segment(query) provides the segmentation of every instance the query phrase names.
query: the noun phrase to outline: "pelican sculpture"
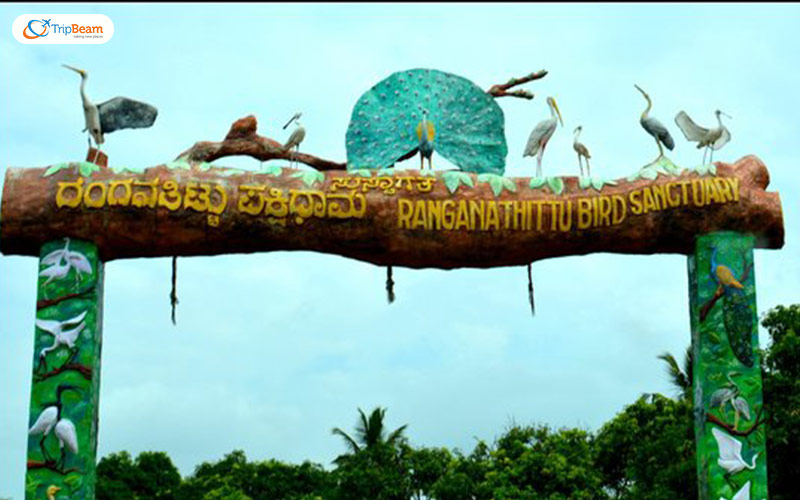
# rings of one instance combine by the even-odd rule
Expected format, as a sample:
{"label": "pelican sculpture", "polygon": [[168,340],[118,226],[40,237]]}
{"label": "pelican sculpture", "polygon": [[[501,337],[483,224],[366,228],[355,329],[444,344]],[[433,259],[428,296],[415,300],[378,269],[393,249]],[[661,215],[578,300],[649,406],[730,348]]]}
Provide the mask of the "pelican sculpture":
{"label": "pelican sculpture", "polygon": [[563,127],[563,120],[554,97],[547,97],[547,103],[550,109],[551,117],[539,122],[531,133],[524,150],[523,158],[536,155],[537,162],[536,177],[542,177],[541,165],[542,157],[546,146],[553,134],[560,120]]}
{"label": "pelican sculpture", "polygon": [[653,137],[659,149],[659,155],[656,161],[664,157],[664,152],[661,144],[671,151],[674,147],[674,141],[666,127],[657,119],[648,115],[652,107],[652,102],[648,94],[641,88],[637,85],[634,85],[637,90],[639,90],[647,101],[647,106],[640,118],[640,123],[647,133]]}
{"label": "pelican sculpture", "polygon": [[84,111],[85,125],[84,131],[89,131],[89,147],[93,138],[98,148],[104,143],[104,134],[127,128],[146,128],[152,126],[157,116],[157,110],[154,106],[138,101],[124,97],[117,97],[96,105],[86,95],[85,88],[88,77],[88,71],[64,64],[64,67],[78,73],[81,77],[80,92]]}
{"label": "pelican sculpture", "polygon": [[685,111],[680,111],[675,118],[675,122],[681,130],[688,141],[698,143],[697,148],[704,148],[703,163],[704,165],[706,156],[710,150],[710,158],[709,163],[713,163],[713,152],[720,149],[730,141],[731,137],[729,130],[724,126],[721,120],[722,115],[731,118],[730,116],[720,110],[716,110],[715,113],[718,123],[716,128],[707,129],[696,124],[688,115]]}
{"label": "pelican sculpture", "polygon": [[580,170],[583,177],[584,173],[583,166],[581,160],[584,157],[586,164],[587,176],[591,176],[589,160],[590,156],[591,158],[588,148],[584,144],[579,141],[580,135],[582,131],[582,126],[578,126],[574,131],[574,135],[573,148],[576,152],[578,156]]}
{"label": "pelican sculpture", "polygon": [[290,156],[290,167],[292,166],[293,160],[296,165],[296,156],[299,152],[299,146],[305,138],[305,130],[299,120],[302,114],[301,112],[297,112],[283,127],[284,131],[293,121],[296,123],[296,128],[290,135],[283,147],[284,150],[289,151],[293,150]]}

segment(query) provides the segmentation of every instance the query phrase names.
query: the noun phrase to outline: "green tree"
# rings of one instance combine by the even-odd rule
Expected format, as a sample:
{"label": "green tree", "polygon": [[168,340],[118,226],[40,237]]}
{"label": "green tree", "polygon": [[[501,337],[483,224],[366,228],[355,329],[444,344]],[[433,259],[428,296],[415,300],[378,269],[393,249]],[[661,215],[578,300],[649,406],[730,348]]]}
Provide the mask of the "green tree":
{"label": "green tree", "polygon": [[642,397],[634,403],[628,406],[600,429],[595,441],[598,469],[602,474],[604,486],[611,492],[613,498],[623,500],[668,500],[697,498],[694,431],[693,426],[691,401],[681,399],[676,401],[659,394],[650,394]]}
{"label": "green tree", "polygon": [[796,500],[798,496],[798,477],[800,477],[800,303],[786,307],[778,306],[765,313],[761,323],[770,335],[771,341],[762,358],[763,376],[764,404],[769,416],[766,429],[769,491],[772,500]]}
{"label": "green tree", "polygon": [[136,467],[130,455],[127,451],[116,452],[102,458],[98,463],[96,470],[97,477],[96,494],[97,500],[136,500],[134,488],[139,481],[139,471]]}
{"label": "green tree", "polygon": [[686,349],[683,359],[682,365],[679,365],[674,356],[670,353],[663,353],[657,357],[664,361],[667,365],[666,369],[672,383],[682,399],[689,401],[693,401],[693,371],[694,355],[691,343]]}
{"label": "green tree", "polygon": [[350,453],[356,453],[365,448],[369,449],[383,443],[392,446],[399,444],[404,438],[403,433],[408,425],[403,425],[386,435],[386,430],[384,422],[386,410],[377,406],[368,418],[360,408],[358,410],[360,418],[356,426],[355,433],[356,437],[354,438],[340,428],[337,427],[332,429],[332,434],[341,436],[348,446]]}
{"label": "green tree", "polygon": [[150,451],[141,453],[136,457],[135,466],[138,470],[138,483],[133,487],[137,497],[141,499],[151,499],[172,500],[179,497],[174,496],[181,484],[181,476],[178,470],[169,457],[165,452],[155,452]]}
{"label": "green tree", "polygon": [[445,448],[423,448],[416,449],[404,444],[403,446],[407,448],[405,452],[409,469],[412,494],[416,500],[421,500],[432,496],[433,488],[434,484],[446,473],[448,466],[452,459],[452,454]]}

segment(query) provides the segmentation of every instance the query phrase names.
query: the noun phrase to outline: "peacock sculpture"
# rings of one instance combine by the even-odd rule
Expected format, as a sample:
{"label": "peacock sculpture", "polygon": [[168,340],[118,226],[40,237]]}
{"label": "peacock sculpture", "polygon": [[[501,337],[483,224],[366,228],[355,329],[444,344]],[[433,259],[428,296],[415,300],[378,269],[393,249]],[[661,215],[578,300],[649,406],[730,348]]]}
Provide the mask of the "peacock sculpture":
{"label": "peacock sculpture", "polygon": [[472,82],[460,76],[432,69],[414,69],[394,73],[374,86],[362,96],[355,105],[346,135],[347,169],[384,169],[419,152],[422,161],[427,157],[432,168],[431,156],[436,152],[465,172],[503,174],[507,149],[504,132],[504,115],[494,98]]}
{"label": "peacock sculpture", "polygon": [[713,247],[711,257],[711,276],[723,290],[723,321],[731,349],[738,360],[748,367],[752,367],[754,362],[752,343],[753,316],[744,293],[744,285],[737,280],[730,268],[717,262],[717,248]]}

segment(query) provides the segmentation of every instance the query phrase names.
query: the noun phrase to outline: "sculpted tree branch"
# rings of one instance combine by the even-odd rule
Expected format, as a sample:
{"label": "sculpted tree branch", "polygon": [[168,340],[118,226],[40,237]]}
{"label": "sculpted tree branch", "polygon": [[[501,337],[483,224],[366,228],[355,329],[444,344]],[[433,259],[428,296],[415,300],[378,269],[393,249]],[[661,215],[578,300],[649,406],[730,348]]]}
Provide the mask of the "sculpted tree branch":
{"label": "sculpted tree branch", "polygon": [[299,153],[295,155],[290,151],[283,149],[283,145],[272,139],[261,136],[256,133],[257,123],[255,116],[250,115],[235,121],[223,142],[201,141],[196,143],[190,148],[182,153],[177,157],[192,162],[211,162],[223,157],[239,155],[249,156],[261,161],[280,159],[286,160],[293,159],[321,171],[328,170],[345,170],[347,164],[324,159],[305,153]]}
{"label": "sculpted tree branch", "polygon": [[521,78],[513,78],[504,84],[497,84],[492,86],[487,92],[495,98],[507,96],[517,97],[532,100],[534,97],[533,93],[525,90],[507,91],[513,87],[527,83],[544,77],[549,73],[545,70],[539,70],[541,71],[531,73]]}

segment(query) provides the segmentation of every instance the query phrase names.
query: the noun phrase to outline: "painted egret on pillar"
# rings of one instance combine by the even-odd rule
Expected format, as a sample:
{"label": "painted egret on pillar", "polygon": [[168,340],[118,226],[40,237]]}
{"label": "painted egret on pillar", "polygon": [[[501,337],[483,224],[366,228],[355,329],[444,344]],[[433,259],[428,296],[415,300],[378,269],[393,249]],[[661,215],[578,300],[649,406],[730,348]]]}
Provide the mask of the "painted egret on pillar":
{"label": "painted egret on pillar", "polygon": [[296,156],[299,152],[299,147],[304,139],[306,133],[304,128],[301,124],[299,119],[303,113],[298,112],[283,126],[284,131],[293,121],[296,123],[296,127],[290,135],[283,147],[284,150],[291,151],[290,160],[290,168],[292,165],[292,159],[296,165]]}
{"label": "painted egret on pillar", "polygon": [[582,126],[578,126],[574,131],[574,135],[573,148],[576,152],[578,156],[580,170],[582,176],[584,175],[583,170],[583,166],[580,159],[584,158],[586,162],[586,166],[587,176],[591,176],[589,160],[591,156],[588,149],[584,144],[579,141],[580,135],[582,132]]}
{"label": "painted egret on pillar", "polygon": [[[61,346],[66,346],[71,352],[70,360],[74,357],[77,352],[75,345],[76,340],[87,324],[83,321],[89,311],[87,310],[82,313],[63,321],[37,319],[35,323],[38,328],[54,337],[53,344],[49,347],[42,349],[39,354],[39,365],[46,367],[46,355],[50,352],[55,350]],[[77,325],[69,329],[69,325]]]}
{"label": "painted egret on pillar", "polygon": [[634,85],[637,90],[639,90],[647,101],[647,106],[640,118],[640,123],[647,133],[653,137],[657,144],[659,151],[659,155],[656,161],[664,157],[662,145],[671,151],[674,147],[674,141],[666,127],[657,119],[648,115],[652,107],[652,102],[648,94],[642,89],[638,85]]}
{"label": "painted egret on pillar", "polygon": [[697,149],[704,148],[703,165],[709,151],[711,152],[709,163],[713,163],[713,152],[720,149],[730,141],[731,135],[729,131],[723,124],[721,120],[722,115],[731,118],[730,116],[720,110],[716,110],[715,115],[718,122],[718,127],[709,129],[699,126],[690,118],[686,112],[680,111],[675,118],[675,122],[681,130],[688,141],[693,142],[698,142]]}
{"label": "painted egret on pillar", "polygon": [[753,456],[749,465],[742,457],[742,443],[736,439],[714,427],[712,433],[718,444],[719,452],[718,465],[724,469],[729,474],[735,474],[746,468],[751,470],[755,469],[755,465],[758,453]]}
{"label": "painted egret on pillar", "polygon": [[74,268],[76,272],[76,282],[80,279],[82,273],[91,274],[92,268],[88,258],[79,252],[69,250],[70,239],[65,237],[65,245],[63,249],[58,249],[51,252],[42,258],[40,265],[48,266],[40,272],[39,276],[48,278],[42,286],[45,286],[55,279],[61,279],[67,276],[69,270]]}
{"label": "painted egret on pillar", "polygon": [[540,121],[533,130],[530,135],[524,150],[523,157],[534,156],[535,154],[537,160],[536,177],[542,177],[541,163],[545,148],[557,127],[559,120],[563,127],[563,120],[554,97],[547,97],[547,103],[550,109],[551,117],[547,119]]}
{"label": "painted egret on pillar", "polygon": [[475,173],[490,173],[500,175],[504,173],[507,150],[504,131],[504,114],[492,96],[472,82],[462,77],[433,69],[413,69],[394,73],[378,83],[362,95],[354,106],[346,135],[347,169],[386,169],[419,153],[430,161],[433,152],[463,171]]}
{"label": "painted egret on pillar", "polygon": [[61,452],[61,456],[59,462],[62,466],[65,458],[64,446],[66,445],[72,453],[78,453],[78,447],[77,434],[74,425],[69,419],[63,418],[62,413],[63,407],[62,398],[63,392],[70,390],[78,392],[78,388],[68,385],[60,385],[56,391],[56,400],[48,405],[42,412],[29,430],[29,436],[43,435],[40,441],[40,447],[43,457],[46,462],[51,462],[53,461],[46,449],[44,442],[52,430],[58,439]]}
{"label": "painted egret on pillar", "polygon": [[[751,482],[747,481],[740,489],[730,500],[750,500],[751,496],[750,494]],[[727,500],[723,497],[720,497],[720,500]]]}
{"label": "painted egret on pillar", "polygon": [[89,73],[84,70],[64,64],[63,66],[78,73],[81,77],[80,92],[84,111],[85,125],[84,131],[88,131],[98,148],[104,143],[104,134],[127,128],[144,128],[152,126],[157,116],[157,110],[154,106],[138,101],[124,97],[117,97],[96,105],[86,95],[85,88]]}

